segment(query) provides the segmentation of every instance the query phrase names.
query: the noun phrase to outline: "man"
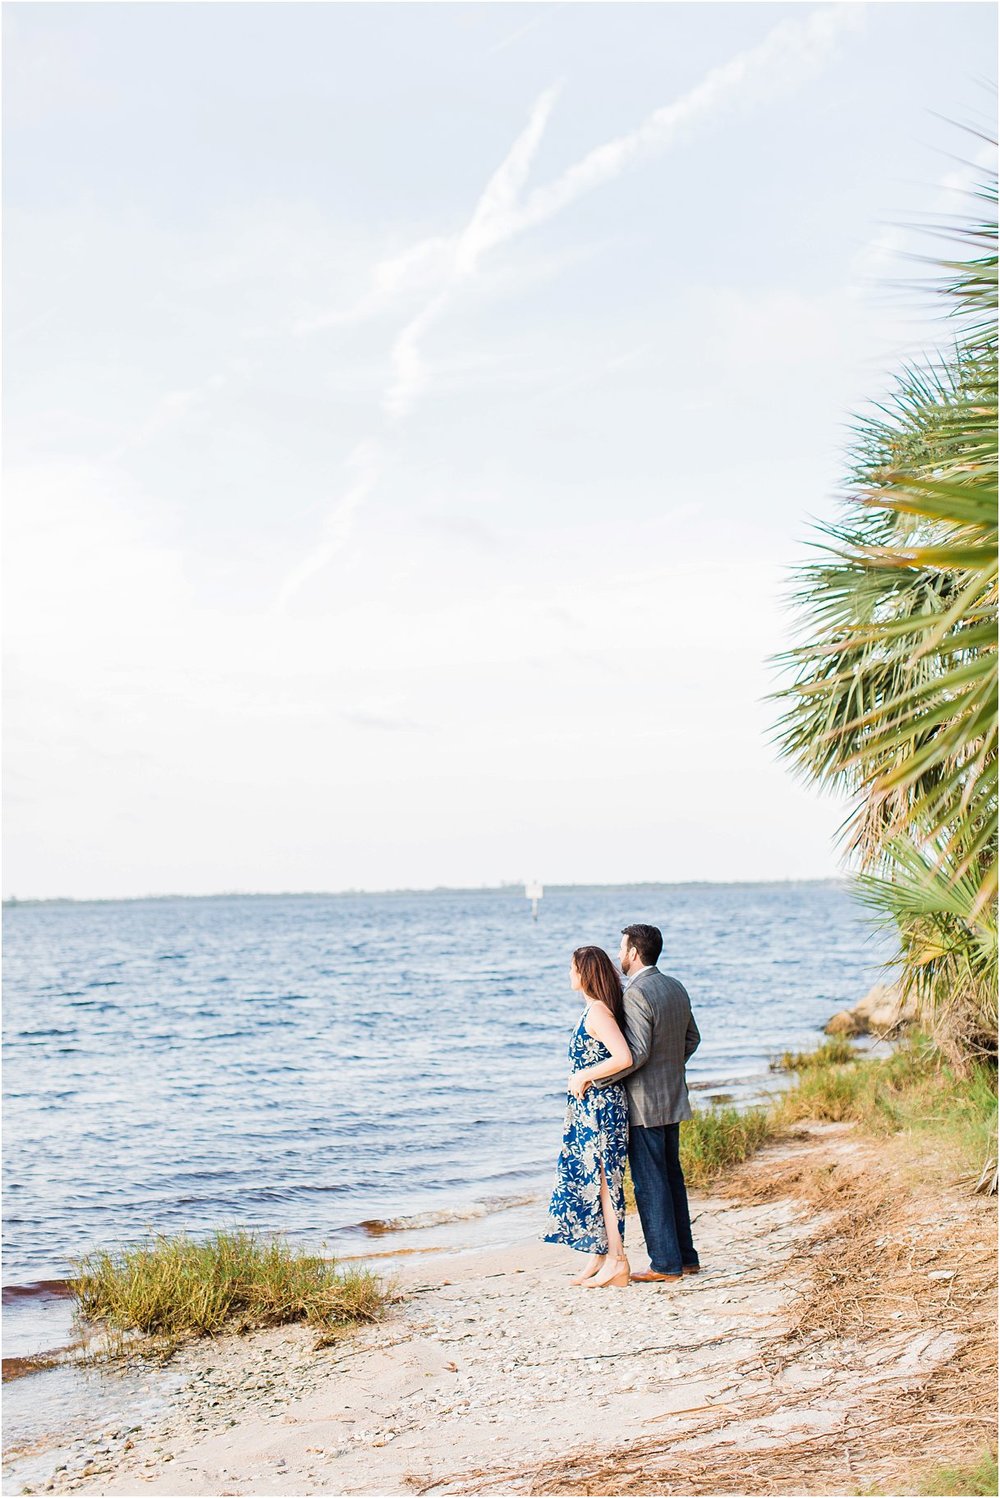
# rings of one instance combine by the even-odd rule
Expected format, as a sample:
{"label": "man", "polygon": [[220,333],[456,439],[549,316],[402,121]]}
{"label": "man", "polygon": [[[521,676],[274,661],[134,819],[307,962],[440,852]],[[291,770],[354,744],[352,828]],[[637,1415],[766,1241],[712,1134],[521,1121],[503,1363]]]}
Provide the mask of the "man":
{"label": "man", "polygon": [[687,1193],[679,1157],[679,1123],[692,1116],[685,1076],[685,1063],[701,1041],[692,1013],[689,996],[680,982],[660,972],[656,965],[664,944],[658,927],[636,923],[623,929],[618,961],[627,981],[624,994],[624,1029],[633,1060],[630,1068],[604,1080],[624,1083],[628,1097],[629,1127],[628,1156],[639,1214],[651,1266],[648,1272],[632,1273],[631,1280],[651,1282],[676,1281],[699,1270],[699,1260],[693,1244]]}

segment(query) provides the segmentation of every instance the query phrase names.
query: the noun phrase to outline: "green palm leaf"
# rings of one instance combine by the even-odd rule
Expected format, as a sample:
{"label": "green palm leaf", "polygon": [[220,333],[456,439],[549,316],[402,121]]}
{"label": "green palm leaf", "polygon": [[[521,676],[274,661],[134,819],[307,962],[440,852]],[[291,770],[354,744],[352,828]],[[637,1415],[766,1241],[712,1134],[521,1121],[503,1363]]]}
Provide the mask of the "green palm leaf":
{"label": "green palm leaf", "polygon": [[[996,1008],[981,1002],[984,938],[995,956],[997,865],[997,297],[996,176],[976,194],[990,214],[955,231],[970,259],[942,261],[943,292],[955,321],[955,347],[945,356],[903,368],[891,398],[857,426],[850,468],[851,491],[836,522],[820,529],[811,560],[799,569],[793,602],[797,644],[777,660],[786,682],[775,695],[782,713],[775,729],[778,747],[804,777],[847,791],[853,808],[843,828],[849,853],[861,863],[862,890],[897,922],[904,961],[919,975],[925,999],[935,973],[950,1015],[956,993],[996,1037]],[[958,982],[955,952],[965,942],[964,977]]]}

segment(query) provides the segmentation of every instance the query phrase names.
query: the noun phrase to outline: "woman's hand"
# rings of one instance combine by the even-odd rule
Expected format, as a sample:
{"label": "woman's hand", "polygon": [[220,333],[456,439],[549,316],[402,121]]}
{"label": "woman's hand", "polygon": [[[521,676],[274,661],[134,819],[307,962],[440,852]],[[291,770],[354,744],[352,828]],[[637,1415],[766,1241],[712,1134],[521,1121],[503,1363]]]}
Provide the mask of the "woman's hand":
{"label": "woman's hand", "polygon": [[573,1096],[582,1101],[588,1087],[592,1085],[592,1080],[586,1069],[570,1073],[568,1081],[568,1090]]}

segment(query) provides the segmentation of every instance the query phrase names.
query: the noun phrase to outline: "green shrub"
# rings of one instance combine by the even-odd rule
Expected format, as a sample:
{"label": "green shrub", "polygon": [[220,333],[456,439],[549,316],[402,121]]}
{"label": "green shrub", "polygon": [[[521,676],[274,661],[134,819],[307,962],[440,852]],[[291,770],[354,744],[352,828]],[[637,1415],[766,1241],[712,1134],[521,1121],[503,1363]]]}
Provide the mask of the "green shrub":
{"label": "green shrub", "polygon": [[851,1119],[859,1120],[865,1111],[864,1096],[871,1090],[872,1080],[866,1069],[846,1069],[839,1067],[814,1067],[798,1078],[797,1084],[773,1104],[772,1115],[776,1121],[787,1123],[808,1119],[837,1122]]}

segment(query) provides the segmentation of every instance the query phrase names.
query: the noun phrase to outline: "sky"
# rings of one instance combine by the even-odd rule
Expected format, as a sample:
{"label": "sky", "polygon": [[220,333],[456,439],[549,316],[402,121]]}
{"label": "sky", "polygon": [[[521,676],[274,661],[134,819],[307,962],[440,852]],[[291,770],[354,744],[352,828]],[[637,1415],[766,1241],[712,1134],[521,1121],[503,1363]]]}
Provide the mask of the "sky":
{"label": "sky", "polygon": [[36,897],[471,886],[534,878],[550,883],[823,878],[837,873],[843,803],[800,782],[772,746],[774,656],[793,640],[786,593],[814,525],[836,513],[853,417],[884,392],[903,359],[947,343],[948,330],[912,256],[940,248],[918,226],[962,210],[985,148],[961,126],[990,124],[996,8],[969,3],[508,4],[9,4],[4,7],[5,213],[5,896]]}

